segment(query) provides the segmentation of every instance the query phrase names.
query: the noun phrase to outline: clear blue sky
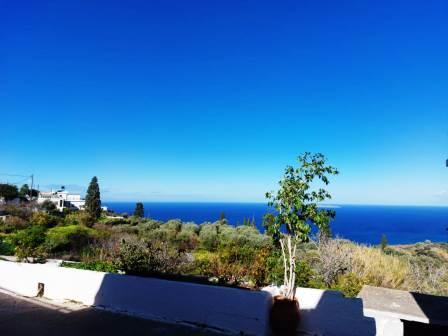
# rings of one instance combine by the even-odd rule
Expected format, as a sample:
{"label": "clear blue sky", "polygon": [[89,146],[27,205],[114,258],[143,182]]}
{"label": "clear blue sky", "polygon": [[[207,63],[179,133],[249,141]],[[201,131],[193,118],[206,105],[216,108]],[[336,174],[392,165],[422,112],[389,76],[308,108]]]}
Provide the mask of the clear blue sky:
{"label": "clear blue sky", "polygon": [[0,1],[0,145],[0,173],[33,174],[42,188],[63,184],[75,190],[84,189],[93,175],[98,175],[105,200],[242,201],[264,201],[264,192],[275,188],[285,165],[293,163],[298,154],[305,151],[323,152],[341,172],[331,187],[335,203],[428,204],[448,204],[448,168],[443,167],[448,151],[448,1],[285,1],[88,1]]}

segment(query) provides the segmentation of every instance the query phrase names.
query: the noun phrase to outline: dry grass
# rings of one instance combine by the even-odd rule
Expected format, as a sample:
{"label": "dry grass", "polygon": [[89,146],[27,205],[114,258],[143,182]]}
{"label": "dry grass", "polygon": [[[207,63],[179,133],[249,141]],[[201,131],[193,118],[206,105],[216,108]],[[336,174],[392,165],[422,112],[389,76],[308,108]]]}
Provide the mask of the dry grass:
{"label": "dry grass", "polygon": [[340,239],[330,239],[319,243],[317,248],[319,261],[317,267],[317,271],[328,287],[337,288],[342,287],[346,290],[352,291],[351,285],[356,286],[368,285],[413,291],[417,292],[440,295],[448,295],[448,267],[446,261],[447,245],[422,243],[418,244],[387,247],[392,253],[386,253],[377,247],[362,245]]}
{"label": "dry grass", "polygon": [[352,254],[351,272],[355,274],[358,278],[362,279],[371,285],[382,287],[395,288],[407,288],[407,281],[411,275],[410,266],[409,262],[406,258],[384,254],[379,248],[363,246],[361,245],[351,244]]}

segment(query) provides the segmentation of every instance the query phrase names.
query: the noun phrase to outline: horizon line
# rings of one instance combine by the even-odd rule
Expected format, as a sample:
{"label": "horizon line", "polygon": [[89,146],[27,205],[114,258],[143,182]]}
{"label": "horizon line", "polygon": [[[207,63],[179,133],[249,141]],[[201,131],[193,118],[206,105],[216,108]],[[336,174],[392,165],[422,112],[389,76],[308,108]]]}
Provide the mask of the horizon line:
{"label": "horizon line", "polygon": [[[127,200],[102,200],[102,203],[135,203],[139,202],[144,203],[170,203],[177,204],[175,203],[192,204],[196,203],[209,204],[264,204],[268,207],[267,202],[255,201],[188,201],[182,200],[178,201],[174,200],[169,201],[163,200],[139,200],[135,201]],[[395,204],[377,203],[321,203],[322,206],[336,207],[349,206],[385,206],[420,207],[448,207],[448,204],[409,204],[399,203]]]}

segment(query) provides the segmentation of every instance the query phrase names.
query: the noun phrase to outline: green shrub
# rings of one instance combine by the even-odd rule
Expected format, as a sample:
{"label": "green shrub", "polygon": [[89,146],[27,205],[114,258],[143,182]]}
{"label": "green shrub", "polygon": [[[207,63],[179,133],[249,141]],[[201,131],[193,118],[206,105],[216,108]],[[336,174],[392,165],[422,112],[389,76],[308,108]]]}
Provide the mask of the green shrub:
{"label": "green shrub", "polygon": [[139,236],[144,240],[149,242],[154,241],[156,241],[173,242],[175,237],[176,233],[168,229],[162,225],[160,228],[154,230],[148,231],[147,231],[143,234]]}
{"label": "green shrub", "polygon": [[0,183],[0,198],[4,198],[6,201],[15,199],[15,198],[19,197],[19,192],[17,186],[11,184],[5,183]]}
{"label": "green shrub", "polygon": [[[195,253],[195,273],[201,272],[205,275],[218,277],[221,281],[229,283],[238,284],[244,283],[246,285],[250,283],[254,286],[260,286],[264,284],[268,281],[269,274],[268,270],[268,257],[272,248],[272,241],[270,237],[262,234],[255,228],[251,226],[247,226],[233,227],[229,225],[217,223],[201,225],[199,233],[199,246],[204,250],[216,253],[208,254],[204,253],[199,255]],[[209,271],[204,272],[206,267],[210,267]]]}
{"label": "green shrub", "polygon": [[4,221],[0,221],[0,232],[5,233],[11,233],[27,228],[30,224],[25,220],[20,217],[14,216],[8,216]]}
{"label": "green shrub", "polygon": [[182,229],[182,223],[177,220],[172,220],[165,223],[161,224],[157,227],[157,224],[150,226],[154,229],[148,229],[144,232],[140,231],[142,237],[149,241],[168,241],[174,244],[176,236]]}
{"label": "green shrub", "polygon": [[269,250],[263,249],[255,249],[248,246],[244,246],[240,247],[231,245],[233,246],[221,246],[215,251],[201,250],[193,252],[194,260],[191,270],[193,274],[200,275],[217,277],[221,282],[231,284],[241,284],[252,287],[259,287],[267,283],[266,279],[268,275],[266,261],[269,254]]}
{"label": "green shrub", "polygon": [[257,287],[261,287],[267,284],[267,275],[268,277],[266,261],[270,253],[270,249],[261,249],[256,251],[253,258],[249,268],[248,269],[248,273],[247,275],[250,281]]}
{"label": "green shrub", "polygon": [[196,233],[194,234],[199,235],[200,230],[200,226],[197,224],[190,222],[186,223],[185,222],[182,226],[182,231],[186,231]]}
{"label": "green shrub", "polygon": [[244,246],[252,248],[272,248],[272,238],[260,233],[255,227],[246,225],[244,226],[234,227],[227,225],[223,225],[220,229],[219,245],[224,246]]}
{"label": "green shrub", "polygon": [[24,260],[28,262],[31,261],[27,258],[32,258],[31,262],[39,262],[45,258],[45,249],[43,245],[45,241],[45,234],[46,228],[42,226],[34,225],[24,230],[20,230],[12,237],[12,241],[15,246],[15,254],[19,260]]}
{"label": "green shrub", "polygon": [[54,216],[44,212],[34,212],[30,219],[30,223],[33,225],[39,225],[47,227],[52,227],[57,225],[60,219],[56,216]]}
{"label": "green shrub", "polygon": [[[302,287],[315,288],[323,288],[324,284],[310,263],[310,262],[305,259],[298,259],[296,267],[296,286]],[[274,250],[266,259],[266,282],[270,284],[281,285],[283,284],[284,273],[283,268],[283,260],[280,251]]]}
{"label": "green shrub", "polygon": [[185,230],[184,227],[181,232],[176,235],[175,239],[175,243],[178,249],[182,251],[190,251],[195,249],[198,245],[198,236],[194,230],[188,230],[190,229]]}
{"label": "green shrub", "polygon": [[104,261],[95,261],[91,262],[81,262],[77,263],[73,262],[63,262],[61,263],[61,267],[73,268],[78,269],[88,270],[101,272],[114,273],[118,273],[118,269],[113,263]]}
{"label": "green shrub", "polygon": [[345,274],[339,275],[336,282],[331,288],[340,291],[347,297],[356,297],[362,288],[365,283],[362,279],[358,277],[353,273],[350,272]]}
{"label": "green shrub", "polygon": [[125,218],[108,218],[106,217],[101,219],[101,222],[107,225],[113,226],[116,225],[130,224],[131,221],[129,219]]}
{"label": "green shrub", "polygon": [[10,205],[4,206],[4,210],[6,214],[11,216],[18,217],[26,221],[30,220],[29,219],[32,214],[32,210],[30,208],[26,207]]}
{"label": "green shrub", "polygon": [[235,262],[230,262],[230,260],[234,258],[233,251],[226,251],[226,253],[220,252],[214,252],[205,250],[194,252],[193,273],[197,275],[203,275],[211,277],[212,276],[218,278],[221,283],[234,284],[239,284],[245,280],[249,280],[247,277],[247,271],[241,263]]}
{"label": "green shrub", "polygon": [[133,234],[137,235],[139,232],[139,231],[138,227],[127,224],[123,224],[125,225],[120,225],[112,226],[111,229],[112,232],[117,233]]}
{"label": "green shrub", "polygon": [[10,238],[9,240],[8,237],[1,237],[0,235],[0,255],[12,256],[15,252],[15,246],[12,242]]}
{"label": "green shrub", "polygon": [[71,226],[72,225],[78,225],[88,227],[92,227],[95,222],[95,220],[85,211],[77,211],[67,215],[64,220],[65,225]]}
{"label": "green shrub", "polygon": [[173,219],[175,220],[170,220],[166,222],[163,226],[167,228],[166,229],[174,231],[175,234],[179,233],[182,229],[182,222],[179,220],[177,219]]}
{"label": "green shrub", "polygon": [[277,250],[273,250],[270,254],[266,259],[267,276],[266,279],[267,283],[272,284],[279,286],[283,284],[284,277],[283,262],[281,252]]}
{"label": "green shrub", "polygon": [[162,223],[161,222],[149,219],[144,219],[135,227],[134,227],[139,236],[142,237],[150,236],[152,231],[159,229]]}
{"label": "green shrub", "polygon": [[46,200],[41,204],[39,206],[40,210],[44,211],[45,212],[50,214],[54,214],[58,212],[56,205],[51,201],[50,200]]}
{"label": "green shrub", "polygon": [[95,238],[98,236],[96,230],[82,226],[74,225],[68,226],[61,226],[52,228],[48,230],[46,237],[45,245],[49,252],[55,253],[60,252],[68,251],[69,252],[78,253]]}
{"label": "green shrub", "polygon": [[219,235],[222,228],[220,227],[223,225],[215,224],[202,224],[201,227],[199,234],[199,243],[200,247],[206,250],[210,251],[214,251],[217,249],[219,242]]}
{"label": "green shrub", "polygon": [[185,253],[180,253],[171,247],[165,242],[153,242],[131,241],[127,242],[123,241],[119,250],[116,266],[127,274],[140,275],[165,274],[181,274],[188,265],[190,261]]}
{"label": "green shrub", "polygon": [[120,250],[116,262],[116,266],[127,274],[136,275],[143,275],[148,273],[148,265],[149,261],[148,254],[146,251],[146,247],[144,243],[137,241],[131,241],[129,242],[123,241],[120,247]]}
{"label": "green shrub", "polygon": [[218,258],[216,253],[205,250],[201,250],[193,252],[194,260],[192,267],[192,273],[196,275],[213,276],[217,276],[216,268],[219,262]]}

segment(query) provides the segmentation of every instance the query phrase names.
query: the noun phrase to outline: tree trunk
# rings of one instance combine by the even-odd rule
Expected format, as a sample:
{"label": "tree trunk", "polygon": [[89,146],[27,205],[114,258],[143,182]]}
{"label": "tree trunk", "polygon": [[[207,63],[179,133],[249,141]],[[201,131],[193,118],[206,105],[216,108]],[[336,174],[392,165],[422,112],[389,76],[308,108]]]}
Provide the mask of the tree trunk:
{"label": "tree trunk", "polygon": [[296,276],[295,272],[296,264],[296,259],[297,243],[293,241],[292,237],[288,235],[281,239],[280,242],[282,250],[282,254],[284,266],[284,286],[286,287],[284,295],[290,300],[294,300],[295,296],[295,291],[296,287],[295,284]]}

